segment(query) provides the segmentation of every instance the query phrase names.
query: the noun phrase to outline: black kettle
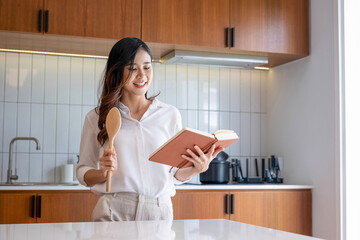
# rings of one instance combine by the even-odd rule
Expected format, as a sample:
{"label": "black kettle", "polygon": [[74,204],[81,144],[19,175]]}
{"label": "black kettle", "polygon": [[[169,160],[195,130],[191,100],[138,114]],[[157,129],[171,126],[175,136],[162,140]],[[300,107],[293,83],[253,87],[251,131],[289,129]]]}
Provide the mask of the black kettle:
{"label": "black kettle", "polygon": [[229,182],[229,178],[230,162],[226,161],[229,157],[230,156],[226,153],[222,151],[215,157],[209,165],[209,167],[207,171],[202,173],[200,173],[200,182],[204,184],[226,184]]}

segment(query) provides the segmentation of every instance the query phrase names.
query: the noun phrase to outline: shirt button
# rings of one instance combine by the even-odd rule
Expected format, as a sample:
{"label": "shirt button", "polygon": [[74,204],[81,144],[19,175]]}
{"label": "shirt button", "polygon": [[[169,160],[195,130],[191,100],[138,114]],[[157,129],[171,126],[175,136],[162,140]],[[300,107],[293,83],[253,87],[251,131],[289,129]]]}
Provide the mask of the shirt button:
{"label": "shirt button", "polygon": [[140,123],[136,123],[136,124],[139,128],[140,124]]}

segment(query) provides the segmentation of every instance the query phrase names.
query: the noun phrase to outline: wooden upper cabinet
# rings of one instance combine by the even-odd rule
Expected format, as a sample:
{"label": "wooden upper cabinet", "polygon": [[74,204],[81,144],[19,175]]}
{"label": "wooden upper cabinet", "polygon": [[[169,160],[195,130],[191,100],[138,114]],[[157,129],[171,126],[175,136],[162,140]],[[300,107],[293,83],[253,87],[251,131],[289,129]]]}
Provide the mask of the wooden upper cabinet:
{"label": "wooden upper cabinet", "polygon": [[92,37],[105,38],[120,39],[124,37],[134,37],[141,38],[141,0],[105,0],[107,1],[99,0],[86,0],[86,11],[85,36]]}
{"label": "wooden upper cabinet", "polygon": [[43,0],[0,0],[0,30],[16,31],[31,32],[39,32],[38,28],[39,20],[39,13],[43,8]]}
{"label": "wooden upper cabinet", "polygon": [[234,48],[241,50],[261,52],[278,53],[305,55],[309,55],[309,0],[231,0],[231,26],[234,30],[235,34],[234,39]]}
{"label": "wooden upper cabinet", "polygon": [[226,36],[225,31],[229,24],[229,10],[230,12],[229,0],[148,0],[143,1],[142,12],[142,40],[147,42],[164,43],[199,46],[214,47],[220,47],[222,48],[226,46]]}
{"label": "wooden upper cabinet", "polygon": [[[85,0],[75,0],[77,1],[69,0],[45,0],[45,15],[48,10],[48,32],[45,31],[46,33],[62,35],[83,36],[85,35]],[[44,24],[46,24],[46,15],[44,17]]]}

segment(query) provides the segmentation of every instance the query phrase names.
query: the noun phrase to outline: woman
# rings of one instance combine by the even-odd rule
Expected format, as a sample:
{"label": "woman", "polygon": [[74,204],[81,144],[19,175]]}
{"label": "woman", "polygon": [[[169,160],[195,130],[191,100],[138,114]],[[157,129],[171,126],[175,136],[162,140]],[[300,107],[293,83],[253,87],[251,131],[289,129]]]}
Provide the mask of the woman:
{"label": "woman", "polygon": [[[169,166],[148,161],[148,156],[181,129],[181,117],[179,111],[174,107],[161,102],[154,97],[148,98],[146,93],[153,79],[152,56],[148,46],[138,38],[124,38],[114,45],[108,57],[102,92],[98,107],[89,112],[86,116],[83,127],[80,148],[80,158],[77,170],[77,177],[80,183],[90,187],[93,192],[101,195],[92,215],[93,221],[153,220],[167,220],[173,218],[171,198],[175,193],[174,184],[183,182],[188,180],[198,173],[206,171],[211,161],[223,148],[214,149],[215,145],[205,154],[196,146],[196,152],[188,151],[189,156],[182,156],[193,163],[193,167],[178,169],[174,168],[170,170]],[[108,147],[108,138],[105,127],[105,121],[108,111],[114,106],[119,108],[122,120],[122,125],[114,141],[114,148],[112,152]],[[112,180],[111,193],[105,193],[107,171],[112,171]]]}

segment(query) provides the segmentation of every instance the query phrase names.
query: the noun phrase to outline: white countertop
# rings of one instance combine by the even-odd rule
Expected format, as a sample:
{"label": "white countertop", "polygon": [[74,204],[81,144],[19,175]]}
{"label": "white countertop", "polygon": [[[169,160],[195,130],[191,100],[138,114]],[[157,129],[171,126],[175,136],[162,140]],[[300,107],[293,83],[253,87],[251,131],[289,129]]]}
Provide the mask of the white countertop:
{"label": "white countertop", "polygon": [[[194,184],[184,184],[178,185],[176,187],[177,190],[266,190],[289,189],[311,189],[314,188],[310,185],[296,185],[274,184],[198,184],[200,185]],[[89,190],[89,188],[82,185],[67,186],[61,185],[36,185],[34,186],[0,186],[0,191],[3,190]]]}
{"label": "white countertop", "polygon": [[175,239],[182,240],[219,240],[236,239],[259,240],[305,240],[318,239],[312,237],[275,230],[223,219],[208,219],[204,220],[185,220],[163,221],[99,222],[75,223],[59,223],[37,224],[0,224],[0,239],[9,240],[38,239],[58,240],[89,239],[93,240],[102,239],[115,239],[138,240],[142,239],[161,240],[171,240]]}

